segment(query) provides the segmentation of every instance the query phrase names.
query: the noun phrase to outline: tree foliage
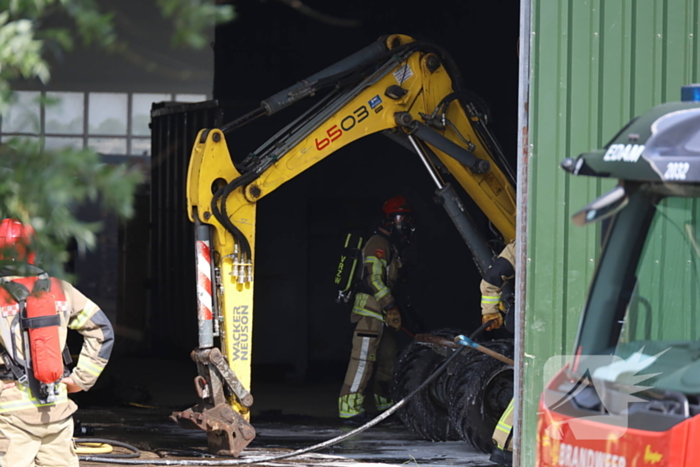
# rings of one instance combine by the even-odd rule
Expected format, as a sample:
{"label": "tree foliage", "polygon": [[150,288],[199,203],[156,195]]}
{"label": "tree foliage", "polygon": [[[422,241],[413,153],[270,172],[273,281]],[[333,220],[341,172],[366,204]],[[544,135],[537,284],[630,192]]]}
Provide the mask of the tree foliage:
{"label": "tree foliage", "polygon": [[[77,205],[91,200],[122,218],[131,217],[133,193],[141,177],[138,173],[119,166],[107,166],[93,150],[85,149],[43,150],[41,140],[15,139],[0,144],[0,218],[10,217],[31,225],[35,231],[33,245],[44,268],[57,275],[61,274],[62,264],[67,258],[64,247],[70,239],[76,239],[79,250],[93,247],[100,224],[78,221],[74,212]],[[100,46],[107,50],[123,47],[115,31],[113,13],[102,11],[97,0],[0,0],[0,112],[5,111],[12,100],[11,83],[15,80],[37,78],[46,84],[50,78],[50,70],[46,59],[48,54],[71,50],[76,40]],[[215,23],[231,19],[234,13],[231,6],[215,4],[214,0],[155,0],[163,16],[175,24],[174,44],[200,48],[206,45],[206,29]],[[75,25],[70,28],[52,28],[42,27],[47,19],[58,13],[68,16]]]}

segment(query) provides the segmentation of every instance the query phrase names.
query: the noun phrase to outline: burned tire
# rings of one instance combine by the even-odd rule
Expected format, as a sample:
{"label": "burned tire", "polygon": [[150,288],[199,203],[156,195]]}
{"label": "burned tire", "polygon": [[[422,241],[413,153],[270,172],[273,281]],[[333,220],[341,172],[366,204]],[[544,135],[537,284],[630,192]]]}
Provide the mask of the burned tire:
{"label": "burned tire", "polygon": [[[460,436],[451,424],[447,406],[449,402],[448,388],[449,384],[449,375],[443,374],[413,397],[399,410],[399,416],[405,425],[427,440],[436,441],[459,440]],[[432,346],[419,343],[414,341],[403,350],[396,365],[392,393],[393,400],[397,402],[419,387],[446,359],[452,351],[447,349],[438,353]],[[461,332],[455,330],[445,329],[430,333],[450,339]]]}
{"label": "burned tire", "polygon": [[[484,354],[470,351],[471,362],[467,370],[463,372],[458,378],[453,378],[450,393],[450,419],[461,438],[483,452],[491,452],[493,447],[492,435],[497,423],[513,396],[513,369],[508,365]],[[512,358],[513,352],[513,342],[510,338],[481,343],[487,347],[497,352]]]}

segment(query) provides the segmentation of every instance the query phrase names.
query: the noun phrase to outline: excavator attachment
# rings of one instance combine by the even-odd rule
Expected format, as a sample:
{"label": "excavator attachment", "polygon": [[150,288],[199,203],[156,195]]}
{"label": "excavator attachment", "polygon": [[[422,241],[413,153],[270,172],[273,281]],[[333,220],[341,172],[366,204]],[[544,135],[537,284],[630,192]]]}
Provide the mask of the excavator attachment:
{"label": "excavator attachment", "polygon": [[196,349],[191,354],[192,359],[197,363],[199,375],[194,379],[195,388],[201,400],[199,404],[182,412],[174,412],[170,418],[180,426],[189,429],[201,429],[207,432],[209,451],[220,456],[232,456],[237,457],[254,438],[256,434],[253,426],[240,415],[227,401],[224,388],[236,395],[242,406],[247,407],[252,406],[253,397],[243,386],[228,365],[217,347],[208,349]]}
{"label": "excavator attachment", "polygon": [[[226,340],[221,334],[240,340],[240,322],[235,323],[222,319],[220,304],[222,298],[218,295],[222,281],[220,268],[214,266],[211,244],[212,229],[207,225],[200,223],[195,210],[194,215],[195,221],[196,265],[199,339],[199,347],[191,352],[191,358],[197,364],[198,376],[194,378],[195,388],[200,399],[200,404],[181,412],[174,412],[170,418],[183,428],[204,430],[207,434],[209,451],[220,456],[238,456],[255,437],[255,430],[247,420],[249,409],[253,404],[253,397],[246,388],[249,384],[249,373],[241,373],[247,378],[242,382],[228,363],[237,360],[234,356],[225,357],[219,348],[214,346],[214,338],[219,336],[223,343],[222,347],[232,349],[233,345],[227,347]],[[230,271],[226,277],[233,277]],[[227,333],[228,328],[234,331]]]}
{"label": "excavator attachment", "polygon": [[229,456],[238,457],[240,454],[255,437],[255,431],[251,424],[246,421],[233,409],[224,402],[214,407],[208,408],[198,405],[184,411],[172,413],[171,417],[180,427],[190,429],[201,429],[207,432],[209,451],[213,454],[220,456]]}

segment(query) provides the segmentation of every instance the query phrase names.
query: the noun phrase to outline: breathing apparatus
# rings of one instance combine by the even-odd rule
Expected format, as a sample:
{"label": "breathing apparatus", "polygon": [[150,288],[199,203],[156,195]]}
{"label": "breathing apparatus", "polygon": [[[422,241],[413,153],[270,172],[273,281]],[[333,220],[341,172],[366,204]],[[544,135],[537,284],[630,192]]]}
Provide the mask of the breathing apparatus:
{"label": "breathing apparatus", "polygon": [[67,310],[68,303],[60,283],[34,265],[35,255],[30,246],[34,231],[31,227],[13,219],[0,220],[0,259],[6,262],[0,270],[0,306],[2,313],[0,320],[0,334],[2,341],[0,348],[0,364],[4,365],[6,372],[5,378],[11,378],[28,387],[34,397],[42,404],[54,404],[60,395],[59,383],[65,374],[64,363],[69,363],[69,353],[62,351],[60,335],[61,313]]}

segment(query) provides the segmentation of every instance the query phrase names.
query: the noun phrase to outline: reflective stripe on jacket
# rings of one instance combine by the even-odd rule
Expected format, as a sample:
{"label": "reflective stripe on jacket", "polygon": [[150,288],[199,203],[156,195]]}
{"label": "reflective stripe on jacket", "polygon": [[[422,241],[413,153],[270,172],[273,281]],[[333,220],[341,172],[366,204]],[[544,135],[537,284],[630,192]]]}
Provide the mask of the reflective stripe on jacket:
{"label": "reflective stripe on jacket", "polygon": [[358,292],[356,296],[352,312],[359,315],[372,317],[383,321],[383,311],[393,307],[395,303],[392,291],[397,280],[401,263],[398,253],[387,237],[381,234],[374,234],[367,242],[363,250],[364,265],[363,276],[363,282],[367,287],[366,292],[372,293]]}
{"label": "reflective stripe on jacket", "polygon": [[[65,405],[68,401],[66,386],[62,383],[59,387],[59,393],[54,403],[41,403],[32,395],[30,390],[27,385],[11,381],[2,381],[0,384],[15,384],[15,388],[10,388],[2,393],[5,397],[0,397],[0,414],[3,413],[15,412],[21,410],[35,410],[42,407],[47,407],[55,405]],[[19,396],[16,398],[9,398],[7,393],[11,389],[15,389],[14,393]]]}

